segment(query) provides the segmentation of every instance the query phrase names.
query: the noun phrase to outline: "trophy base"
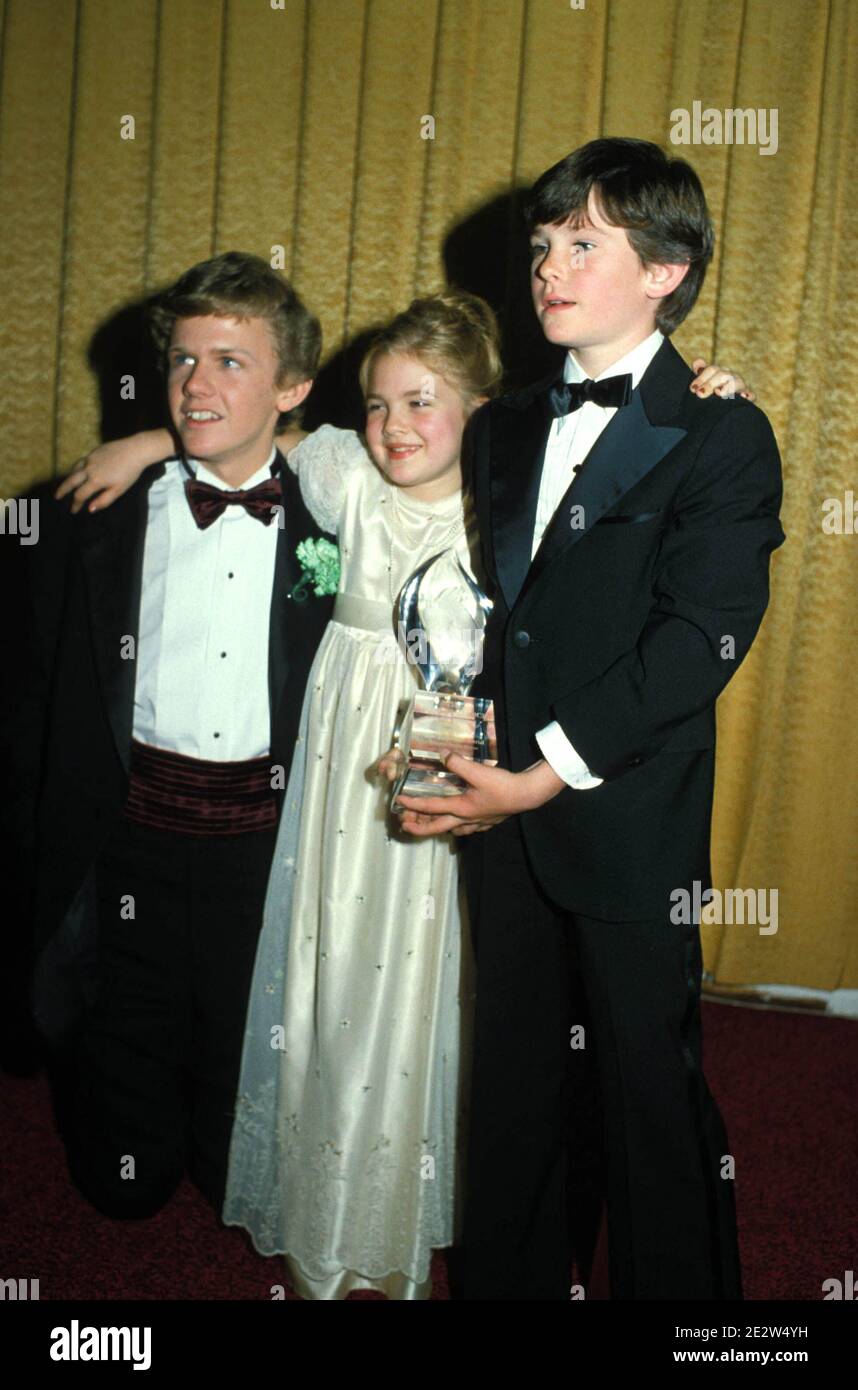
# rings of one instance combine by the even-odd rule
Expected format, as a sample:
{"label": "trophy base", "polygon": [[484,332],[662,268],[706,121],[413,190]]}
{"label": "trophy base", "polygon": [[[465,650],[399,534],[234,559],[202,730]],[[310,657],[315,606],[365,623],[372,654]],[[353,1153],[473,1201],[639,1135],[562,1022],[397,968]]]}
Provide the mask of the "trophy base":
{"label": "trophy base", "polygon": [[394,739],[403,759],[403,770],[394,785],[391,795],[392,808],[400,814],[402,809],[396,806],[397,796],[431,797],[459,795],[469,787],[465,780],[443,767],[441,751],[455,752],[473,761],[493,767],[497,762],[497,745],[492,700],[452,693],[422,691],[414,696],[400,729],[395,732]]}

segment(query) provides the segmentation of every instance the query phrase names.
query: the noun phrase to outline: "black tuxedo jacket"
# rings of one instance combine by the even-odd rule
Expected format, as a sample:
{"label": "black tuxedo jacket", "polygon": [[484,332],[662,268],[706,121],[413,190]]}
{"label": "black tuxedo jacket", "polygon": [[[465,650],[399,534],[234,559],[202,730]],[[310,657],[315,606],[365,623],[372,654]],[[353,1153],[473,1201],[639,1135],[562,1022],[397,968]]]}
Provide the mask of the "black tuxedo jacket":
{"label": "black tuxedo jacket", "polygon": [[[716,700],[754,640],[767,603],[769,554],[785,539],[778,518],[782,487],[778,449],[766,416],[747,401],[698,400],[688,390],[692,372],[667,340],[653,359],[627,407],[617,410],[564,496],[531,563],[531,545],[544,453],[551,421],[543,382],[488,404],[473,416],[469,432],[470,468],[485,565],[495,603],[486,634],[483,671],[473,689],[497,700],[502,764],[521,771],[542,756],[533,735],[554,719],[602,785],[586,791],[569,788],[520,820],[532,869],[542,889],[567,911],[614,920],[636,920],[670,913],[669,893],[698,879],[708,885]],[[491,831],[469,842],[492,840]]]}
{"label": "black tuxedo jacket", "polygon": [[[98,851],[116,821],[127,796],[135,682],[135,661],[123,658],[129,635],[137,641],[149,488],[165,467],[153,466],[108,510],[71,516],[68,503],[42,502],[39,542],[31,551],[27,603],[28,653],[21,661],[23,680],[10,717],[13,775],[7,811],[23,864],[33,876],[34,959],[42,958],[36,972],[34,995],[37,1022],[49,1037],[59,1038],[73,1024],[94,981],[93,933],[94,887],[91,871]],[[290,593],[302,574],[294,549],[303,538],[323,535],[302,501],[298,482],[279,455],[283,503],[282,526],[278,533],[269,633],[269,680],[272,765],[282,765],[287,780],[308,671],[332,609],[332,597],[293,601]]]}

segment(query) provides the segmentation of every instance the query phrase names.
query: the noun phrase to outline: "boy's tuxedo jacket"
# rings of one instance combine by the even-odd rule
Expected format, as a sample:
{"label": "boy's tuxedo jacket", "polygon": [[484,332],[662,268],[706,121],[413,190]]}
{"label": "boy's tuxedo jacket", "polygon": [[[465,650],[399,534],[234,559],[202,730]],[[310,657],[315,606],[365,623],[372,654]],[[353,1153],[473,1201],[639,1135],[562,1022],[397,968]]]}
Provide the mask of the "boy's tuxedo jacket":
{"label": "boy's tuxedo jacket", "polygon": [[[94,979],[93,864],[103,842],[116,823],[127,795],[135,684],[135,660],[122,659],[123,637],[137,640],[149,487],[165,468],[162,463],[146,470],[137,483],[108,510],[71,516],[68,502],[41,504],[41,538],[30,554],[27,624],[30,650],[19,699],[12,713],[13,765],[12,805],[20,851],[33,876],[34,956],[44,953],[35,973],[34,1001],[37,1022],[48,1037],[59,1038],[75,1023]],[[291,601],[290,592],[302,574],[294,549],[303,538],[323,535],[302,501],[298,482],[278,453],[283,500],[282,526],[278,534],[269,631],[269,677],[272,765],[282,765],[288,777],[307,675],[332,608],[332,599],[310,596],[303,602]]]}
{"label": "boy's tuxedo jacket", "polygon": [[615,920],[637,920],[669,913],[671,890],[709,879],[709,841],[714,770],[715,700],[749,650],[767,605],[769,555],[785,539],[777,516],[782,492],[779,453],[766,416],[746,401],[699,400],[688,391],[693,374],[668,341],[663,342],[627,406],[616,411],[563,498],[531,564],[531,545],[543,457],[551,420],[543,382],[489,403],[471,419],[468,454],[485,565],[495,604],[486,632],[483,671],[473,689],[497,701],[502,764],[518,772],[542,757],[533,735],[554,719],[602,785],[589,790],[567,789],[520,820],[533,874],[549,897],[568,911]]}

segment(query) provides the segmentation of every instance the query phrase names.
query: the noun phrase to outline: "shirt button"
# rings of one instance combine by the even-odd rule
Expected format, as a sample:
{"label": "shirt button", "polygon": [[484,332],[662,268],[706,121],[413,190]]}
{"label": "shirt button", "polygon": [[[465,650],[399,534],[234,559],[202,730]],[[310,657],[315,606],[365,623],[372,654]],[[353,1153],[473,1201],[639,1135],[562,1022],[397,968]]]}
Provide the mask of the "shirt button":
{"label": "shirt button", "polygon": [[518,630],[513,637],[513,642],[516,647],[521,648],[525,648],[529,645],[531,640],[530,635],[526,630]]}
{"label": "shirt button", "polygon": [[220,733],[216,731],[213,735],[214,738],[217,739],[220,737]]}
{"label": "shirt button", "polygon": [[644,758],[638,755],[636,755],[628,760],[628,767],[636,767],[642,765],[644,761]]}
{"label": "shirt button", "polygon": [[230,579],[234,578],[234,573],[232,572],[228,572],[228,578]]}
{"label": "shirt button", "polygon": [[224,651],[220,653],[221,658],[225,658],[227,655],[228,654]]}

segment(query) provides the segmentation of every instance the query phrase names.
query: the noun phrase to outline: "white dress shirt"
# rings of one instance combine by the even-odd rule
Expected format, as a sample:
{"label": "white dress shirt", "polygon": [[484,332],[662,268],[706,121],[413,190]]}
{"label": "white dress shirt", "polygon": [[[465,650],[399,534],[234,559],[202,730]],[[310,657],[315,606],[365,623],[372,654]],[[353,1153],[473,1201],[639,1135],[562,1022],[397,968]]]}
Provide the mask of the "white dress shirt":
{"label": "white dress shirt", "polygon": [[[133,736],[139,742],[192,757],[219,762],[244,761],[270,752],[269,625],[278,532],[276,520],[265,526],[240,506],[231,505],[204,531],[197,526],[183,489],[188,473],[175,458],[149,489],[136,671]],[[227,491],[233,490],[199,461],[188,460],[198,480]],[[243,491],[269,478],[274,448],[266,464],[243,483]]]}
{"label": "white dress shirt", "polygon": [[[586,401],[578,410],[553,420],[546,446],[537,505],[532,548],[532,559],[538,549],[545,531],[572,480],[576,467],[582,463],[616,412],[616,407],[604,407]],[[535,734],[540,751],[555,772],[571,787],[582,791],[601,785],[603,779],[593,775],[567,738],[558,722],[554,720]],[[663,341],[663,335],[657,330],[601,373],[594,380],[631,373],[632,389],[636,388]],[[581,382],[588,377],[570,350],[566,358],[563,375],[566,382]]]}

